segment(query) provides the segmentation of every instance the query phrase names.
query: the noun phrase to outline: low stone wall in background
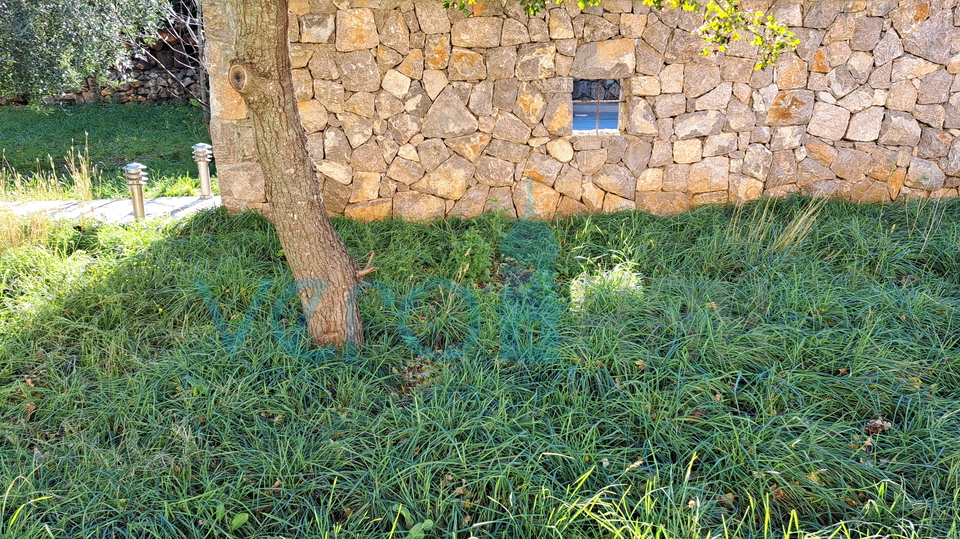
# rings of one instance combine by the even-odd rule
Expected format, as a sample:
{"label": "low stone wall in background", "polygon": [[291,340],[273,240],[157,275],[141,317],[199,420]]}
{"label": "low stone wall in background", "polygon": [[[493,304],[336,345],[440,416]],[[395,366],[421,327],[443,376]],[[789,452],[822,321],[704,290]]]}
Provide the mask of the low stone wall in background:
{"label": "low stone wall in background", "polygon": [[[701,13],[678,11],[653,12],[639,0],[603,0],[601,6],[581,9],[568,0],[530,18],[515,1],[479,0],[470,19],[434,0],[290,0],[290,32],[292,71],[300,112],[328,211],[366,220],[397,216],[413,220],[449,216],[471,217],[498,208],[516,214],[531,206],[539,217],[636,209],[664,216],[705,204],[724,204],[799,193],[841,197],[860,203],[956,196],[960,178],[960,20],[956,1],[834,0],[743,4],[747,10],[765,9],[792,28],[802,44],[780,59],[775,69],[753,70],[757,52],[745,42],[736,42],[726,54],[699,55],[705,43],[689,33],[703,22]],[[204,0],[212,96],[212,136],[223,200],[228,209],[269,209],[246,108],[226,79],[233,43],[233,26],[227,0]],[[574,79],[616,79],[620,84],[619,128],[612,133],[585,134],[572,131]]]}
{"label": "low stone wall in background", "polygon": [[166,69],[155,66],[153,68],[140,70],[134,69],[120,73],[112,72],[110,78],[117,84],[104,86],[97,84],[95,80],[88,79],[82,91],[57,97],[55,101],[63,103],[89,103],[107,100],[122,103],[143,103],[147,104],[166,103],[189,103],[191,99],[199,99],[202,94],[201,84],[202,70],[195,68],[176,68]]}

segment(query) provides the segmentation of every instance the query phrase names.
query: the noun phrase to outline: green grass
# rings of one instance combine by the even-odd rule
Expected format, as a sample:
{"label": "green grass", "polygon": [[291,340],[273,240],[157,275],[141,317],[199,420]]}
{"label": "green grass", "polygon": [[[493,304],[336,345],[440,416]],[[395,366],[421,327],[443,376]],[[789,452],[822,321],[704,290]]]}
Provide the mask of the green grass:
{"label": "green grass", "polygon": [[191,146],[199,142],[209,142],[209,135],[200,108],[178,105],[141,105],[89,104],[66,107],[48,105],[40,109],[14,106],[0,107],[0,150],[3,156],[0,178],[0,196],[10,199],[65,198],[83,198],[74,187],[75,175],[71,175],[67,165],[70,156],[86,152],[89,163],[99,171],[92,178],[92,196],[97,199],[129,196],[120,167],[132,161],[147,164],[150,181],[146,188],[147,196],[174,196],[189,195],[199,188],[196,165],[191,156]]}
{"label": "green grass", "polygon": [[[397,330],[398,311],[369,291],[360,302],[367,344],[318,363],[285,351],[271,330],[272,304],[291,278],[272,227],[258,216],[203,212],[181,226],[48,224],[44,234],[21,232],[19,245],[0,252],[0,484],[0,533],[5,537],[653,538],[734,537],[960,537],[960,265],[960,201],[861,206],[793,199],[734,208],[704,208],[669,219],[633,213],[579,217],[548,223],[559,244],[555,281],[543,281],[505,266],[500,247],[523,264],[523,242],[508,240],[513,222],[500,216],[418,225],[392,221],[367,224],[338,220],[335,224],[357,260],[374,250],[378,277],[399,297],[433,277],[455,279],[476,294],[481,317],[477,346],[446,363],[413,356]],[[556,363],[516,362],[499,358],[504,279],[534,288],[555,286],[562,305]],[[459,296],[433,291],[412,308],[409,325],[429,349],[449,349],[468,332],[469,314]],[[232,332],[238,330],[262,280],[275,280],[240,349],[231,355],[193,284],[205,280]],[[276,316],[293,319],[293,303]]]}

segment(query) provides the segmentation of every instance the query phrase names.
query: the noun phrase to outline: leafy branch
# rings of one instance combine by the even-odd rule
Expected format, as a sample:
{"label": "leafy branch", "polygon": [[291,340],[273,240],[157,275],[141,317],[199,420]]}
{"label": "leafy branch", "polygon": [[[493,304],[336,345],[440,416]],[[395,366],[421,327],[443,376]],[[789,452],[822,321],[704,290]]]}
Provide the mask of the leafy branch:
{"label": "leafy branch", "polygon": [[[749,39],[751,46],[757,47],[758,55],[756,69],[762,69],[774,65],[777,59],[785,52],[795,49],[800,42],[785,24],[777,22],[773,16],[760,11],[749,13],[741,9],[739,0],[709,0],[705,3],[701,0],[644,0],[644,4],[659,10],[668,9],[681,9],[687,11],[704,11],[704,24],[692,33],[703,38],[708,44],[701,54],[708,55],[713,47],[720,52],[726,52],[731,42]],[[545,9],[547,1],[551,1],[557,4],[571,0],[518,0],[522,8],[531,15],[536,15]],[[442,0],[445,7],[455,7],[469,16],[470,6],[477,0]],[[599,4],[601,0],[575,0],[581,9]]]}

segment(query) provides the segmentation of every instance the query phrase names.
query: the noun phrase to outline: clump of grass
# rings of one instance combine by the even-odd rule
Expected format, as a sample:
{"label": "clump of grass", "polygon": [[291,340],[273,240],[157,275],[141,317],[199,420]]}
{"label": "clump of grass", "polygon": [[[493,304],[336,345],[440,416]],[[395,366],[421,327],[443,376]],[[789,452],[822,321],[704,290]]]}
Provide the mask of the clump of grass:
{"label": "clump of grass", "polygon": [[32,214],[25,218],[6,212],[0,211],[0,252],[25,245],[35,244],[49,237],[50,219],[43,214]]}
{"label": "clump of grass", "polygon": [[[731,208],[704,208],[669,219],[634,213],[575,217],[546,224],[558,244],[543,257],[554,269],[546,272],[535,257],[515,257],[523,242],[507,242],[513,223],[501,215],[420,225],[394,221],[364,224],[337,218],[334,223],[355,259],[374,251],[379,283],[360,297],[366,344],[312,362],[296,337],[296,304],[289,309],[280,295],[292,281],[273,228],[261,217],[210,211],[181,224],[57,225],[0,253],[0,484],[9,486],[0,511],[3,533],[20,537],[154,536],[165,537],[506,537],[510,538],[799,537],[807,538],[954,537],[960,516],[960,460],[955,453],[960,377],[960,223],[957,201],[864,206],[793,199]],[[504,304],[534,289],[576,300],[577,310],[558,313],[550,362],[504,354]],[[224,322],[218,329],[194,283],[203,279]],[[510,322],[535,336],[548,330],[532,308],[530,318]],[[423,346],[413,351],[404,337],[413,335]]]}

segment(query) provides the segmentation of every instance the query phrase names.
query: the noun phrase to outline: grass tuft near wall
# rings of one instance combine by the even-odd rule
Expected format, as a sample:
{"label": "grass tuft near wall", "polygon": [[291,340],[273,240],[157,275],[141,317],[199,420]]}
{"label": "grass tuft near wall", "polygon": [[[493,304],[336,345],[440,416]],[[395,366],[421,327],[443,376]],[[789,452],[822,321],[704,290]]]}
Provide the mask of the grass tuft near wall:
{"label": "grass tuft near wall", "polygon": [[[374,250],[380,289],[365,292],[360,304],[367,342],[360,350],[343,349],[324,361],[307,362],[291,343],[298,305],[277,300],[291,278],[272,227],[259,216],[205,212],[180,225],[47,225],[45,234],[26,235],[0,252],[0,479],[0,532],[11,537],[458,537],[462,538],[957,537],[960,405],[960,206],[954,201],[867,206],[793,199],[734,208],[704,208],[669,219],[634,213],[570,218],[531,228],[522,237],[557,244],[549,278],[539,277],[544,261],[524,254],[511,220],[498,216],[420,225],[391,221],[366,224],[337,219],[336,226],[356,259]],[[517,357],[504,347],[550,329],[550,318],[535,310],[519,329],[504,321],[538,289],[556,300],[556,356]],[[467,298],[475,296],[479,320],[475,343],[443,362],[437,356],[468,341],[473,322]],[[195,285],[202,279],[227,327],[218,331]],[[435,277],[459,284],[423,291],[406,307],[401,299],[417,285]],[[272,279],[259,309],[250,309],[265,279]],[[423,344],[415,355],[405,334]],[[249,334],[231,353],[246,322]]]}

